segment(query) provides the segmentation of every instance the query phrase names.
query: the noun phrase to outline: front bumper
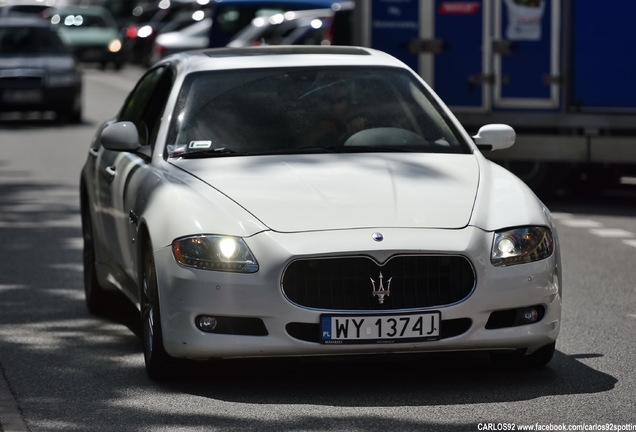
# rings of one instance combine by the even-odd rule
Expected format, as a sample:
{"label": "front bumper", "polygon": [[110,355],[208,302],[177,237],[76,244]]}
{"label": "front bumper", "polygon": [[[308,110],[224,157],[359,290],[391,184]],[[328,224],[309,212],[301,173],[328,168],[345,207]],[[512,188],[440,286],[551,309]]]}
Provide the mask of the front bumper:
{"label": "front bumper", "polygon": [[[155,251],[155,261],[157,266],[164,345],[171,356],[196,359],[257,357],[308,356],[385,353],[525,349],[530,353],[556,340],[560,327],[561,305],[561,288],[558,249],[551,257],[534,263],[495,268],[490,264],[489,257],[493,234],[471,227],[460,230],[404,229],[382,229],[385,239],[381,244],[371,240],[372,230],[361,229],[348,231],[289,234],[266,232],[245,240],[260,263],[260,270],[253,274],[226,273],[185,268],[176,263],[168,246]],[[461,301],[449,305],[403,310],[329,310],[304,307],[295,304],[286,297],[281,283],[284,270],[292,260],[310,257],[368,256],[380,263],[397,254],[422,254],[464,256],[471,262],[475,275],[475,284],[472,293]],[[320,314],[389,314],[437,309],[441,314],[441,339],[436,341],[381,344],[330,345],[318,343]],[[236,319],[246,318],[262,322],[265,331],[233,330],[228,334],[206,333],[196,328],[195,321],[199,315]],[[493,312],[530,307],[541,306],[545,313],[537,323],[486,328]]]}
{"label": "front bumper", "polygon": [[124,61],[124,55],[122,51],[114,52],[109,51],[107,45],[101,45],[87,46],[73,46],[73,52],[75,56],[80,62],[87,63],[100,63],[104,64],[109,63],[122,64]]}

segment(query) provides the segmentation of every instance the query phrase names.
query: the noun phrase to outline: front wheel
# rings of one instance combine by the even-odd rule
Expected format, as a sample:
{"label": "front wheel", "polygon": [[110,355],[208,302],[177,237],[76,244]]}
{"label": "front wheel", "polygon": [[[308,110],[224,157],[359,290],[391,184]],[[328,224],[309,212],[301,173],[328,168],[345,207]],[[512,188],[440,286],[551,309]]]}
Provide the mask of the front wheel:
{"label": "front wheel", "polygon": [[141,313],[144,355],[146,371],[149,378],[154,379],[166,378],[175,374],[176,370],[175,359],[167,354],[164,347],[163,342],[158,288],[156,270],[151,246],[148,243],[144,249],[141,288]]}

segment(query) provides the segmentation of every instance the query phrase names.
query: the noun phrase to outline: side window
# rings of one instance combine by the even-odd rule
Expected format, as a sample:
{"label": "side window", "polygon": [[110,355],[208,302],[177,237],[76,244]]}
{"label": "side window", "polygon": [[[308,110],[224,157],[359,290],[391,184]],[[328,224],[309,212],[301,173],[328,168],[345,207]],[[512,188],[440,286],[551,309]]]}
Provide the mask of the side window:
{"label": "side window", "polygon": [[166,67],[160,67],[147,72],[145,76],[141,79],[135,88],[129,95],[119,115],[119,121],[130,121],[136,124],[140,137],[140,144],[144,146],[147,145],[154,147],[158,129],[161,122],[161,117],[164,110],[169,96],[173,81],[173,74],[172,70]]}

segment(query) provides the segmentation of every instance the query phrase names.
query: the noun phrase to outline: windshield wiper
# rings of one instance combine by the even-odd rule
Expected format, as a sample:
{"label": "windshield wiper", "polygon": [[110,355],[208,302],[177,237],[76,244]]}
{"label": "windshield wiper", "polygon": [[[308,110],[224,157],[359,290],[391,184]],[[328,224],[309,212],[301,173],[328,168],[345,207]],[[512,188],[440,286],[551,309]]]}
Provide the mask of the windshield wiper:
{"label": "windshield wiper", "polygon": [[213,157],[233,155],[244,155],[244,152],[238,152],[224,147],[214,148],[190,148],[187,146],[168,146],[173,148],[168,149],[170,158],[174,158],[178,157],[185,158],[198,158]]}
{"label": "windshield wiper", "polygon": [[393,146],[391,145],[350,145],[342,147],[342,153],[363,153],[384,152],[407,153],[416,153],[425,151],[420,147]]}
{"label": "windshield wiper", "polygon": [[291,154],[306,153],[310,154],[313,153],[336,153],[341,151],[342,146],[337,146],[317,146],[295,147],[281,149],[280,152],[285,153]]}

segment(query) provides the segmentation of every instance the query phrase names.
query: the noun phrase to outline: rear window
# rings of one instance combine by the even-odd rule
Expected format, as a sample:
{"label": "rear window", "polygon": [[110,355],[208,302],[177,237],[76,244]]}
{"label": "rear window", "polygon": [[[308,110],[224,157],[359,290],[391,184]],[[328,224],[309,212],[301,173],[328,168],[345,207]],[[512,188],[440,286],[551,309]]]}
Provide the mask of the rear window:
{"label": "rear window", "polygon": [[68,53],[67,48],[56,33],[50,29],[45,27],[4,27],[0,29],[0,54],[39,54],[44,53],[55,54]]}

